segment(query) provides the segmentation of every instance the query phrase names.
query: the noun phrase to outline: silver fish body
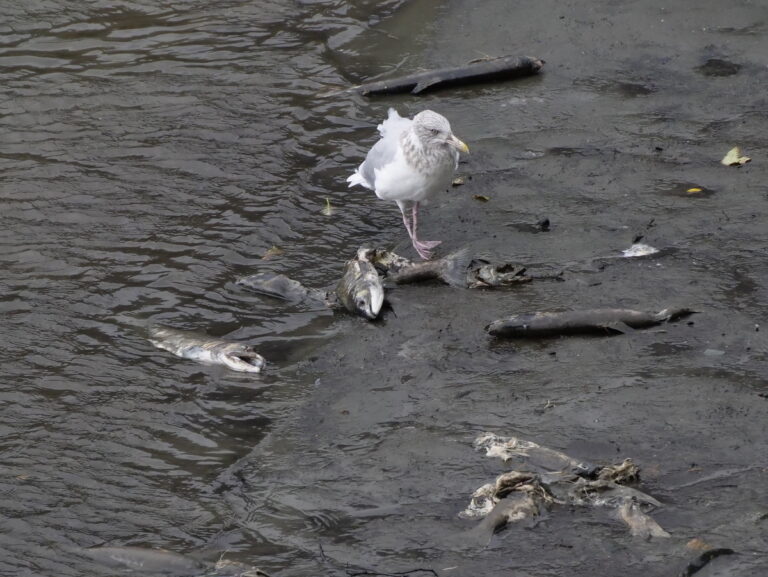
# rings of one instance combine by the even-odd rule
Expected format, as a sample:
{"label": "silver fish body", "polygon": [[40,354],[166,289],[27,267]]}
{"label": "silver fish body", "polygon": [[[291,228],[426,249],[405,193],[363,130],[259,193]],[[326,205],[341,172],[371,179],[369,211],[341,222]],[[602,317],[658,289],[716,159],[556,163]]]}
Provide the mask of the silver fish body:
{"label": "silver fish body", "polygon": [[485,328],[492,336],[529,338],[568,334],[587,333],[610,334],[623,333],[629,327],[634,329],[643,328],[678,319],[693,313],[690,309],[677,308],[675,309],[665,309],[656,313],[652,313],[626,309],[598,309],[579,311],[551,312],[540,312],[517,315],[494,321]]}
{"label": "silver fish body", "polygon": [[205,564],[184,555],[161,549],[156,549],[126,546],[108,546],[83,549],[82,552],[100,563],[112,567],[119,567],[146,574],[198,575],[204,572],[207,568]]}
{"label": "silver fish body", "polygon": [[262,272],[236,280],[236,284],[244,288],[257,293],[272,297],[290,301],[299,302],[307,298],[312,298],[314,294],[312,290],[305,287],[297,281],[291,279],[284,275],[267,272]]}
{"label": "silver fish body", "polygon": [[384,290],[383,285],[376,269],[372,263],[365,259],[357,258],[347,262],[344,274],[336,287],[335,293],[340,303],[350,312],[364,317],[370,320],[376,319],[381,311],[384,299]]}
{"label": "silver fish body", "polygon": [[221,364],[233,370],[241,372],[260,373],[266,364],[266,360],[250,346],[245,344],[217,339],[194,332],[178,330],[158,325],[154,325],[149,328],[150,341],[158,348],[168,351],[179,357],[213,364]]}
{"label": "silver fish body", "polygon": [[214,565],[196,559],[190,556],[177,553],[163,549],[158,549],[128,546],[105,546],[79,550],[85,555],[106,566],[130,571],[131,574],[180,576],[189,577],[197,576],[218,577],[270,577],[268,574],[254,567],[230,560],[221,559]]}

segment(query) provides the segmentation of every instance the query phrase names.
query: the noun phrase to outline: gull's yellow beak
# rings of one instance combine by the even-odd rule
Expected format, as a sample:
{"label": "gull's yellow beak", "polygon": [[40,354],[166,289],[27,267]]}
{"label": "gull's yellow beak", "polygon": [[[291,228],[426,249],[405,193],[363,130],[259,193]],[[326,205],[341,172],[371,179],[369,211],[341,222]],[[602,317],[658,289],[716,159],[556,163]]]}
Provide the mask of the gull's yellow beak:
{"label": "gull's yellow beak", "polygon": [[461,152],[469,153],[469,147],[462,141],[452,134],[451,137],[448,141],[449,144]]}

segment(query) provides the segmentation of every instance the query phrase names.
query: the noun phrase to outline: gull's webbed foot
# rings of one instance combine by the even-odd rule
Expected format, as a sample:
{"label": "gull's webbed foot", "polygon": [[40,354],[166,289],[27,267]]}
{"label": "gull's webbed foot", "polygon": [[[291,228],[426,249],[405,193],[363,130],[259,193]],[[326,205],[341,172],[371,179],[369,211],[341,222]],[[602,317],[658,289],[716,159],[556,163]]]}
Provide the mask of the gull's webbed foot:
{"label": "gull's webbed foot", "polygon": [[412,243],[414,248],[417,252],[424,260],[428,260],[432,257],[433,253],[432,249],[439,245],[443,241],[421,241],[413,239]]}

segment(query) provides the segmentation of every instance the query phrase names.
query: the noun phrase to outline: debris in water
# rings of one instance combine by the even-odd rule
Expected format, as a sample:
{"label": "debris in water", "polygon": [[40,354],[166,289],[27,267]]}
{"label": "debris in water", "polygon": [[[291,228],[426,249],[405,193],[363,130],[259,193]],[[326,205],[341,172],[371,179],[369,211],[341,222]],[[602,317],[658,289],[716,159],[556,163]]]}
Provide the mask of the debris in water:
{"label": "debris in water", "polygon": [[274,245],[266,251],[262,257],[262,260],[268,260],[274,257],[281,256],[283,255],[285,251],[275,245]]}
{"label": "debris in water", "polygon": [[742,156],[742,152],[739,147],[735,147],[731,149],[721,161],[722,164],[728,166],[743,165],[751,161],[751,158],[746,156]]}
{"label": "debris in water", "polygon": [[528,76],[538,73],[544,62],[536,58],[526,56],[522,57],[500,57],[472,63],[466,66],[427,71],[413,74],[402,77],[375,81],[351,88],[363,95],[373,95],[392,94],[408,92],[412,94],[421,94],[430,90],[454,86],[465,85],[482,82],[498,81]]}
{"label": "debris in water", "polygon": [[330,200],[327,196],[325,199],[325,205],[321,212],[324,216],[331,216],[333,213],[333,209],[331,205]]}
{"label": "debris in water", "polygon": [[474,195],[473,198],[481,202],[487,202],[491,199],[487,196],[483,195]]}
{"label": "debris in water", "polygon": [[691,187],[690,189],[689,187],[686,191],[687,194],[695,194],[703,192],[703,189],[699,187]]}
{"label": "debris in water", "polygon": [[638,257],[646,256],[658,253],[659,250],[649,245],[642,243],[635,243],[628,248],[622,251],[622,256],[627,258]]}
{"label": "debris in water", "polygon": [[499,457],[506,462],[512,461],[522,470],[512,470],[502,474],[493,481],[482,486],[473,493],[469,505],[458,515],[463,519],[483,519],[475,528],[464,534],[466,538],[479,537],[480,542],[487,544],[491,537],[509,523],[535,519],[544,510],[559,506],[585,506],[608,507],[615,510],[616,516],[626,524],[632,535],[644,539],[669,537],[670,535],[648,515],[649,511],[661,506],[661,502],[631,486],[640,482],[639,468],[630,459],[608,466],[600,466],[578,460],[558,451],[515,437],[501,437],[491,433],[483,433],[474,442],[475,447],[486,452],[486,456]]}
{"label": "debris in water", "polygon": [[465,184],[465,179],[462,177],[457,177],[453,179],[452,183],[451,183],[453,187],[457,187]]}
{"label": "debris in water", "polygon": [[734,63],[723,59],[715,58],[710,58],[703,65],[696,67],[696,70],[704,76],[717,77],[721,77],[734,75],[738,73],[742,67],[740,64]]}

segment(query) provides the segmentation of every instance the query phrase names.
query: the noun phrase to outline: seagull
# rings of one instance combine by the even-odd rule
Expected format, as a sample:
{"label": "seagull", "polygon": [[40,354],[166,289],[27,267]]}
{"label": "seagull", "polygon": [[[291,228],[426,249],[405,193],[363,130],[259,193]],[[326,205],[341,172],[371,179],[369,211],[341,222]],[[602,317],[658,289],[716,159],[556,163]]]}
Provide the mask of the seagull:
{"label": "seagull", "polygon": [[[360,185],[372,190],[382,200],[395,200],[402,214],[403,221],[414,248],[424,260],[431,259],[432,249],[442,241],[426,241],[417,239],[417,219],[419,204],[424,203],[433,195],[449,186],[458,164],[459,152],[469,153],[468,146],[452,134],[449,120],[430,109],[417,113],[412,120],[401,116],[391,107],[388,112],[388,118],[378,125],[380,139],[369,151],[364,161],[347,180],[349,187]],[[411,203],[412,225],[408,217],[408,203]]]}

